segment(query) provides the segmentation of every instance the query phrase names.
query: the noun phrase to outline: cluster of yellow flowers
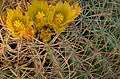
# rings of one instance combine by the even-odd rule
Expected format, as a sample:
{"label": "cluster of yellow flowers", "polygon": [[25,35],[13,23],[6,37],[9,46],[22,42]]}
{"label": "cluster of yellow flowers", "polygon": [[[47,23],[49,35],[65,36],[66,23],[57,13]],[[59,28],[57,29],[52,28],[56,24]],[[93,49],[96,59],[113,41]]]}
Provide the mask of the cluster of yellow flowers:
{"label": "cluster of yellow flowers", "polygon": [[15,10],[7,9],[7,20],[6,25],[7,23],[7,28],[11,31],[11,35],[16,38],[24,38],[28,40],[32,40],[36,32],[39,32],[39,36],[42,41],[44,42],[48,42],[51,38],[51,37],[53,34],[53,32],[49,29],[53,29],[55,32],[55,34],[59,34],[59,33],[63,32],[68,25],[69,23],[73,22],[75,18],[79,16],[81,12],[81,8],[79,7],[78,3],[73,3],[75,4],[71,5],[67,2],[66,1],[64,2],[60,2],[62,1],[55,3],[57,4],[48,4],[48,2],[43,0],[37,1],[39,0],[34,0],[31,2],[33,3],[28,5],[28,10],[25,14],[24,16],[23,14],[17,6]]}

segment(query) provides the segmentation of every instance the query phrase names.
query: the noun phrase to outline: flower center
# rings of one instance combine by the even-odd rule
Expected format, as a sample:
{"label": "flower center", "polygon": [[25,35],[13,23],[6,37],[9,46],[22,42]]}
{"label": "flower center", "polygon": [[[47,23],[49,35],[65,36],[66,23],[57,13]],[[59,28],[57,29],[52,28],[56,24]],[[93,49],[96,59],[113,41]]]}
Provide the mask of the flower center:
{"label": "flower center", "polygon": [[24,25],[20,20],[15,20],[13,23],[14,28],[15,26],[15,30],[19,30],[18,31],[22,29],[24,26]]}
{"label": "flower center", "polygon": [[44,19],[45,15],[43,11],[42,12],[38,12],[36,16],[36,20],[40,22]]}
{"label": "flower center", "polygon": [[55,24],[59,24],[63,22],[64,16],[60,13],[59,13],[55,15],[54,18],[54,22]]}

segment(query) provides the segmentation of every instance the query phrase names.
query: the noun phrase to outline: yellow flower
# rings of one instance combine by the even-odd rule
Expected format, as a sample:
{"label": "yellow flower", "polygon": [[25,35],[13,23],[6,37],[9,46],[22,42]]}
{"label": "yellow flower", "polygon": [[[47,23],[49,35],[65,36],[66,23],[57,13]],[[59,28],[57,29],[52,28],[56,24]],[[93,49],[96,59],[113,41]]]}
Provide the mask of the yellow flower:
{"label": "yellow flower", "polygon": [[51,33],[50,29],[41,29],[40,33],[41,31],[40,36],[40,40],[41,38],[43,42],[48,42],[51,38],[52,33]]}
{"label": "yellow flower", "polygon": [[65,2],[64,3],[62,2],[58,2],[55,7],[55,11],[53,11],[52,23],[52,27],[55,31],[57,34],[63,32],[68,25],[69,23],[74,21],[74,19],[72,15],[73,15],[73,10],[71,6],[70,7],[69,3]]}
{"label": "yellow flower", "polygon": [[[71,3],[73,2],[73,0],[61,0],[65,2],[66,1],[66,2]],[[75,1],[75,0],[74,1]]]}
{"label": "yellow flower", "polygon": [[73,18],[75,18],[79,16],[81,14],[82,10],[79,6],[78,2],[77,2],[72,6],[73,10]]}
{"label": "yellow flower", "polygon": [[36,28],[40,28],[46,25],[47,23],[48,10],[49,8],[48,7],[48,3],[47,2],[43,0],[39,1],[37,0],[33,0],[31,5],[28,5],[28,12],[27,12],[30,18],[30,19],[34,21],[35,25]]}
{"label": "yellow flower", "polygon": [[[28,30],[27,32],[26,29],[31,28],[32,28],[32,25],[30,25],[29,17],[27,15],[23,16],[23,15],[19,8],[17,6],[15,10],[9,9],[7,9],[7,20],[6,25],[7,23],[7,27],[11,32],[12,36],[16,38],[24,38],[26,34],[26,36],[32,36],[33,38],[33,34],[29,33],[28,34]],[[32,39],[28,37],[28,38],[25,39],[31,40]]]}
{"label": "yellow flower", "polygon": [[28,40],[32,40],[34,35],[34,31],[33,27],[28,27],[30,28],[25,28],[23,32],[23,38],[27,39]]}
{"label": "yellow flower", "polygon": [[51,3],[57,3],[55,2],[61,1],[65,2],[65,1],[69,3],[72,3],[74,1],[72,0],[49,0],[53,2]]}

